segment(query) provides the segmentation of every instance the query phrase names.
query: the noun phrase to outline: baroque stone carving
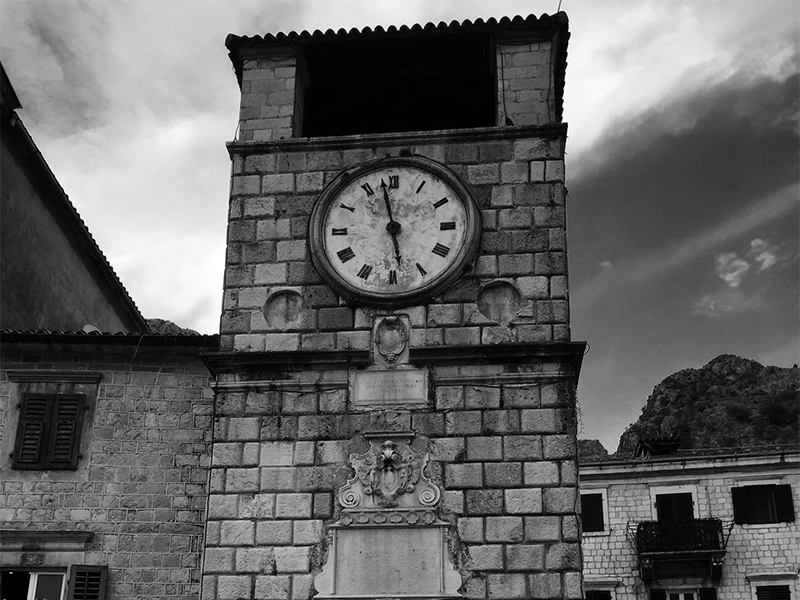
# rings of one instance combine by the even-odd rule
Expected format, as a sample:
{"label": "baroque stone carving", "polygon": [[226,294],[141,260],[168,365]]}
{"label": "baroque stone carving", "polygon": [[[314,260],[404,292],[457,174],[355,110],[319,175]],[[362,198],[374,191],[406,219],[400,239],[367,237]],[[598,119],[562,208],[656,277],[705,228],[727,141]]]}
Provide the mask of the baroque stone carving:
{"label": "baroque stone carving", "polygon": [[427,454],[421,454],[413,451],[408,444],[396,439],[370,440],[371,448],[363,454],[350,454],[350,462],[355,474],[339,492],[338,499],[342,507],[347,510],[371,508],[423,508],[436,506],[440,497],[440,490],[423,474],[428,461]]}

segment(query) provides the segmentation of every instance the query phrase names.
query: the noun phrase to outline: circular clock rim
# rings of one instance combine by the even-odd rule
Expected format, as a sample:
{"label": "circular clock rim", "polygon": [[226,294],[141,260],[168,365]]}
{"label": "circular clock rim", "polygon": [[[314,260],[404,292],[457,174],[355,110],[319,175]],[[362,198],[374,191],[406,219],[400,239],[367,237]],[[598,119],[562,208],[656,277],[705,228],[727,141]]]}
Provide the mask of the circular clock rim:
{"label": "circular clock rim", "polygon": [[[309,248],[312,262],[320,275],[348,304],[352,304],[391,309],[411,306],[439,295],[453,284],[472,262],[480,246],[481,227],[481,213],[475,200],[456,174],[443,164],[422,156],[400,156],[383,158],[362,163],[337,175],[322,191],[314,205],[309,222]],[[425,285],[405,292],[372,292],[363,290],[351,284],[340,275],[325,251],[324,222],[329,208],[338,198],[341,191],[354,179],[374,171],[397,166],[415,168],[426,171],[443,180],[457,194],[465,209],[466,217],[464,241],[446,269]]]}

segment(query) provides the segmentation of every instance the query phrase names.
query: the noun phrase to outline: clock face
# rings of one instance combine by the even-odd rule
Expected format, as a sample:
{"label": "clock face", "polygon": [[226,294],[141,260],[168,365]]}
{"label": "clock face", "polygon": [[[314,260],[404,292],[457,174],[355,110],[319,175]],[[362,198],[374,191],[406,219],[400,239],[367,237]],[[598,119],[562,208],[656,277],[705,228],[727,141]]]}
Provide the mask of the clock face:
{"label": "clock face", "polygon": [[439,293],[458,278],[474,257],[480,232],[479,213],[467,190],[450,171],[438,163],[418,157],[402,157],[368,163],[340,176],[323,192],[312,214],[309,237],[313,259],[324,278],[345,298],[379,306],[394,307],[412,304]]}

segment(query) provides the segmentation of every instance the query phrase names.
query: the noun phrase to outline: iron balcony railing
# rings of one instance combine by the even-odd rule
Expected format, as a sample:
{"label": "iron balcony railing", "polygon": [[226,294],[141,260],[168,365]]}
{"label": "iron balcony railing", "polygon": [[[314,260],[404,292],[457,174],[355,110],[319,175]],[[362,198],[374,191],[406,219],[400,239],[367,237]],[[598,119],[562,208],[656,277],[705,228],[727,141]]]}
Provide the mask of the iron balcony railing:
{"label": "iron balcony railing", "polygon": [[672,554],[676,553],[701,554],[719,552],[725,549],[722,523],[720,519],[710,518],[671,522],[657,522],[651,521],[638,523],[636,534],[637,547],[639,556]]}

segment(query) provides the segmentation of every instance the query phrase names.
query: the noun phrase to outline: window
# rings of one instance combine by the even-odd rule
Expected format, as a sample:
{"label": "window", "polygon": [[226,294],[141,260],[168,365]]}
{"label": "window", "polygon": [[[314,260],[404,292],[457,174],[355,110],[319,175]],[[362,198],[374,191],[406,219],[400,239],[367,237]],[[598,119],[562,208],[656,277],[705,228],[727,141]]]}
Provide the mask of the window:
{"label": "window", "polygon": [[692,493],[688,492],[681,493],[661,494],[656,495],[656,517],[658,522],[673,522],[691,520],[694,518],[693,503]]}
{"label": "window", "polygon": [[607,590],[587,590],[585,594],[586,600],[611,600],[612,596],[611,591]]}
{"label": "window", "polygon": [[68,585],[66,579],[66,573],[55,569],[34,571],[14,569],[8,569],[0,571],[0,600],[104,600],[107,575],[107,566],[89,566],[81,565],[71,567]]}
{"label": "window", "polygon": [[30,393],[23,396],[13,460],[13,468],[38,470],[51,469],[77,469],[79,445],[85,402],[85,394],[54,394]]}
{"label": "window", "polygon": [[701,588],[697,590],[685,591],[676,591],[660,589],[650,589],[650,600],[716,600],[717,596],[716,588],[710,587],[708,588]]}
{"label": "window", "polygon": [[594,492],[590,493],[581,493],[581,512],[582,528],[584,533],[601,532],[606,531],[605,500],[603,492]]}
{"label": "window", "polygon": [[732,488],[732,494],[734,517],[734,522],[741,524],[759,524],[795,521],[791,485],[753,485]]}
{"label": "window", "polygon": [[769,586],[756,586],[756,596],[757,600],[791,600],[790,585],[771,585]]}

